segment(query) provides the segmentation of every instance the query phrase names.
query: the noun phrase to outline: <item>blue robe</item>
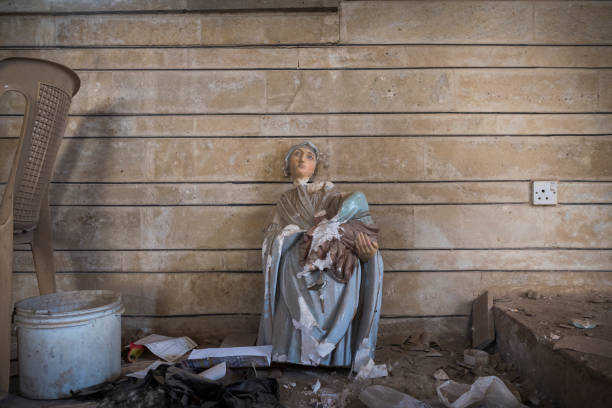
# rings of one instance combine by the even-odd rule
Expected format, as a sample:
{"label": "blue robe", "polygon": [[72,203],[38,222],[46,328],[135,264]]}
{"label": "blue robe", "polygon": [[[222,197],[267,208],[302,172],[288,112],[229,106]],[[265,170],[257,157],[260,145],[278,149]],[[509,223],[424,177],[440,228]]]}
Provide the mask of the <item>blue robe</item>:
{"label": "blue robe", "polygon": [[[301,185],[283,194],[277,204],[274,219],[266,231],[262,252],[265,286],[264,300],[257,345],[273,345],[273,361],[309,365],[340,366],[352,366],[355,371],[374,356],[382,293],[383,261],[378,251],[368,262],[357,262],[349,281],[344,283],[335,280],[325,270],[306,273],[300,259],[301,255],[300,246],[304,232],[312,227],[315,213],[327,208],[331,200],[337,200],[340,193],[330,182]],[[356,219],[368,224],[373,222],[370,216],[362,216],[369,209],[364,194],[357,192],[345,197],[334,220],[341,223]],[[309,283],[322,277],[326,284],[320,290],[308,290]]]}

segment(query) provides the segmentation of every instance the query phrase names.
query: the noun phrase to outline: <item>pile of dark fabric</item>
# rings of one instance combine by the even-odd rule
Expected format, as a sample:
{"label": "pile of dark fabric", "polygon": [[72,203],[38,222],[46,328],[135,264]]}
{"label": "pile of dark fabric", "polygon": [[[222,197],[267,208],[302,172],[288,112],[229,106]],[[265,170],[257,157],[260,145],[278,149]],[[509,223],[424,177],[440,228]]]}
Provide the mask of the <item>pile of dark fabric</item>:
{"label": "pile of dark fabric", "polygon": [[279,401],[279,387],[276,379],[249,379],[226,386],[214,381],[210,381],[198,375],[192,370],[181,367],[163,364],[153,370],[149,371],[145,378],[138,380],[127,377],[123,377],[111,383],[105,383],[99,386],[73,393],[73,398],[80,400],[98,400],[98,407],[103,408],[165,408],[184,407],[193,408],[283,408]]}

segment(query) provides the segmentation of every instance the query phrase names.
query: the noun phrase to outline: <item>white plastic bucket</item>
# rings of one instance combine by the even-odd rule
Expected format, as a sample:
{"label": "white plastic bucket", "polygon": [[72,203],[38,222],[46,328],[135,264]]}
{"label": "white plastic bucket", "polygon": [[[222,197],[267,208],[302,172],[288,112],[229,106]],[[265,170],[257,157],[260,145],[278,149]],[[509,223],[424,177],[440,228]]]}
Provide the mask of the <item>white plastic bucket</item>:
{"label": "white plastic bucket", "polygon": [[100,289],[57,293],[25,299],[16,304],[15,323],[18,329],[18,347],[20,392],[26,397],[36,399],[56,399],[72,396],[69,392],[116,379],[121,373],[121,314],[124,310],[120,294]]}

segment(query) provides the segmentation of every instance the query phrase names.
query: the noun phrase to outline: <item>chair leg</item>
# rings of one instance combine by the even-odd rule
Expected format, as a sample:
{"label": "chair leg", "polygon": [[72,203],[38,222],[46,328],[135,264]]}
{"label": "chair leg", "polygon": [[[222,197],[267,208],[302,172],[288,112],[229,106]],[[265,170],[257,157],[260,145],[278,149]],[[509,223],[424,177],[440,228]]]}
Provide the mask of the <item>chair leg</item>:
{"label": "chair leg", "polygon": [[5,223],[0,226],[0,400],[2,394],[8,393],[10,376],[10,356],[12,325],[11,326],[12,314],[12,279],[13,247],[13,219],[12,214]]}
{"label": "chair leg", "polygon": [[51,225],[50,214],[48,202],[48,194],[44,193],[42,201],[38,226],[33,235],[32,250],[40,294],[44,295],[56,292],[55,273],[53,254]]}

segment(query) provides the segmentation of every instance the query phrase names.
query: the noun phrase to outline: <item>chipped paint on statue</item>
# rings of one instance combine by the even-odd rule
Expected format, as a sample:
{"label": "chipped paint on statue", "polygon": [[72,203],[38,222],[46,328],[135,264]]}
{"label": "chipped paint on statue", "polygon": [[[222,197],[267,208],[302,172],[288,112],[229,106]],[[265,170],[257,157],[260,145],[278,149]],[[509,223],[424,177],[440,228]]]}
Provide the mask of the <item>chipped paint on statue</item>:
{"label": "chipped paint on statue", "polygon": [[258,338],[258,345],[273,345],[273,361],[316,366],[352,366],[355,372],[374,357],[382,292],[383,262],[378,250],[378,230],[371,217],[365,196],[360,192],[342,193],[330,182],[311,182],[321,156],[317,147],[308,141],[291,147],[285,157],[284,165],[285,175],[291,178],[295,187],[282,195],[277,203],[272,221],[265,231],[262,252],[265,280],[264,303]]}

